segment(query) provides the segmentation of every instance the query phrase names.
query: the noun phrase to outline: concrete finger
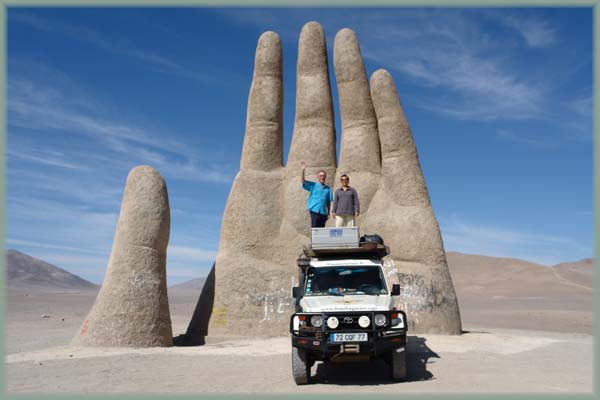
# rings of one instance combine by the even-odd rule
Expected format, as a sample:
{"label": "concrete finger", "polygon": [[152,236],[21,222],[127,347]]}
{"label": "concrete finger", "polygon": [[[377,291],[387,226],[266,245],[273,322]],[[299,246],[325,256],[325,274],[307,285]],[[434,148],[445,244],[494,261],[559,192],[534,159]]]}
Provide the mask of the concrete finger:
{"label": "concrete finger", "polygon": [[388,71],[381,69],[372,74],[370,82],[371,94],[376,114],[381,145],[382,165],[382,173],[385,186],[389,189],[392,196],[399,205],[414,206],[420,205],[425,206],[429,205],[429,198],[425,182],[420,165],[417,151],[409,125],[403,109],[392,78]]}
{"label": "concrete finger", "polygon": [[170,229],[170,216],[167,189],[164,181],[158,172],[149,166],[140,166],[133,169],[128,175],[112,250],[104,281],[91,310],[84,321],[80,330],[73,340],[73,344],[84,346],[139,347],[172,346],[172,331],[166,283],[166,254]]}
{"label": "concrete finger", "polygon": [[324,169],[330,173],[334,172],[336,161],[336,139],[331,91],[328,68],[327,50],[323,28],[315,21],[305,24],[300,34],[297,69],[296,108],[294,128],[294,133],[288,158],[288,176],[296,176],[300,174],[300,161],[305,160],[309,169]]}
{"label": "concrete finger", "polygon": [[248,100],[246,129],[240,166],[242,170],[247,169],[267,171],[282,167],[283,163],[282,157],[283,139],[283,113],[282,54],[281,41],[276,33],[268,31],[262,34],[258,42],[255,55],[255,61],[253,79]]}
{"label": "concrete finger", "polygon": [[376,118],[372,102],[367,79],[358,41],[354,32],[349,29],[342,29],[337,33],[334,44],[334,66],[338,90],[342,125],[342,132],[339,169],[345,173],[363,172],[379,174],[381,169],[381,157]]}

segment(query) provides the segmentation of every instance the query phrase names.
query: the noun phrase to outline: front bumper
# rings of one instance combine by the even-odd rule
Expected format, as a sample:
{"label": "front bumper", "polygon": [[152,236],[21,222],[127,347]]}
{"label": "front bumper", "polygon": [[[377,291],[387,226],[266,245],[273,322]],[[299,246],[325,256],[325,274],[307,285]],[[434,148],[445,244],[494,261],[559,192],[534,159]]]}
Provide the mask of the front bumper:
{"label": "front bumper", "polygon": [[[369,316],[372,322],[374,314],[387,314],[387,323],[382,327],[377,327],[372,323],[370,327],[365,328],[347,327],[349,328],[339,327],[335,329],[329,329],[324,322],[320,328],[304,329],[294,329],[293,320],[296,315],[305,315],[309,318],[314,315],[321,315],[325,322],[329,316],[335,316],[341,319],[345,316],[358,314],[355,312],[300,313],[292,315],[290,322],[290,330],[293,347],[301,348],[321,358],[328,358],[332,356],[341,354],[379,356],[390,352],[395,349],[406,346],[407,325],[405,312],[395,310],[390,312],[375,311],[363,312],[361,314]],[[367,333],[368,341],[352,342],[333,342],[331,333]],[[404,328],[392,328],[389,324],[391,312],[403,315]]]}

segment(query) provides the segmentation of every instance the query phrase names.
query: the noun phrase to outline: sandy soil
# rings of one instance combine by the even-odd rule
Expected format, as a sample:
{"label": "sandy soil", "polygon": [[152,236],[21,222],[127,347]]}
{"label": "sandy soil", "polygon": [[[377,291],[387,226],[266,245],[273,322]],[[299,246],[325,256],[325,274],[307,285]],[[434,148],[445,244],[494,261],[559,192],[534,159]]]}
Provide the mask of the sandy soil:
{"label": "sandy soil", "polygon": [[[557,305],[547,299],[532,298],[528,299],[502,298],[482,300],[466,296],[460,300],[465,334],[459,336],[413,335],[409,337],[408,362],[408,383],[394,383],[388,380],[386,365],[382,362],[329,365],[317,364],[312,371],[316,384],[305,387],[295,386],[291,375],[289,338],[255,340],[209,337],[203,347],[136,349],[96,348],[77,348],[68,345],[94,301],[95,292],[30,293],[8,291],[6,341],[7,392],[79,393],[83,392],[224,393],[252,392],[256,393],[279,392],[292,393],[421,392],[592,392],[593,344],[592,328],[593,316],[591,307],[577,305],[578,299],[568,299]],[[169,292],[174,335],[185,331],[197,299],[195,292]]]}

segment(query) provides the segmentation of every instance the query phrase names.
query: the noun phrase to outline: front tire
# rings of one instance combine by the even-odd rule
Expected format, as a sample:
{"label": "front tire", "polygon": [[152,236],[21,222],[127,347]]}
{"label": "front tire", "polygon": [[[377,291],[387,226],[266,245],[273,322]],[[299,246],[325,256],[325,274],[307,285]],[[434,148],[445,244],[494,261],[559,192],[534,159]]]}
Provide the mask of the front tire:
{"label": "front tire", "polygon": [[292,347],[292,369],[294,380],[297,385],[301,385],[308,384],[310,381],[311,365],[308,359],[308,356],[304,350]]}
{"label": "front tire", "polygon": [[406,347],[402,347],[393,350],[390,355],[391,360],[390,364],[391,376],[394,381],[406,381]]}

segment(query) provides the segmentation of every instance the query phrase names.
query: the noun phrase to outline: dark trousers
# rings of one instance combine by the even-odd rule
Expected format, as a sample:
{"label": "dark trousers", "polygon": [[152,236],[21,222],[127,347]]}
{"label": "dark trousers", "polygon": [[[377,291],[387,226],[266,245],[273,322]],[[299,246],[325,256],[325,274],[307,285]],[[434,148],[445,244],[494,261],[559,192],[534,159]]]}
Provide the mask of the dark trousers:
{"label": "dark trousers", "polygon": [[322,214],[310,211],[311,219],[311,227],[314,228],[324,228],[327,220],[327,216],[326,214]]}

